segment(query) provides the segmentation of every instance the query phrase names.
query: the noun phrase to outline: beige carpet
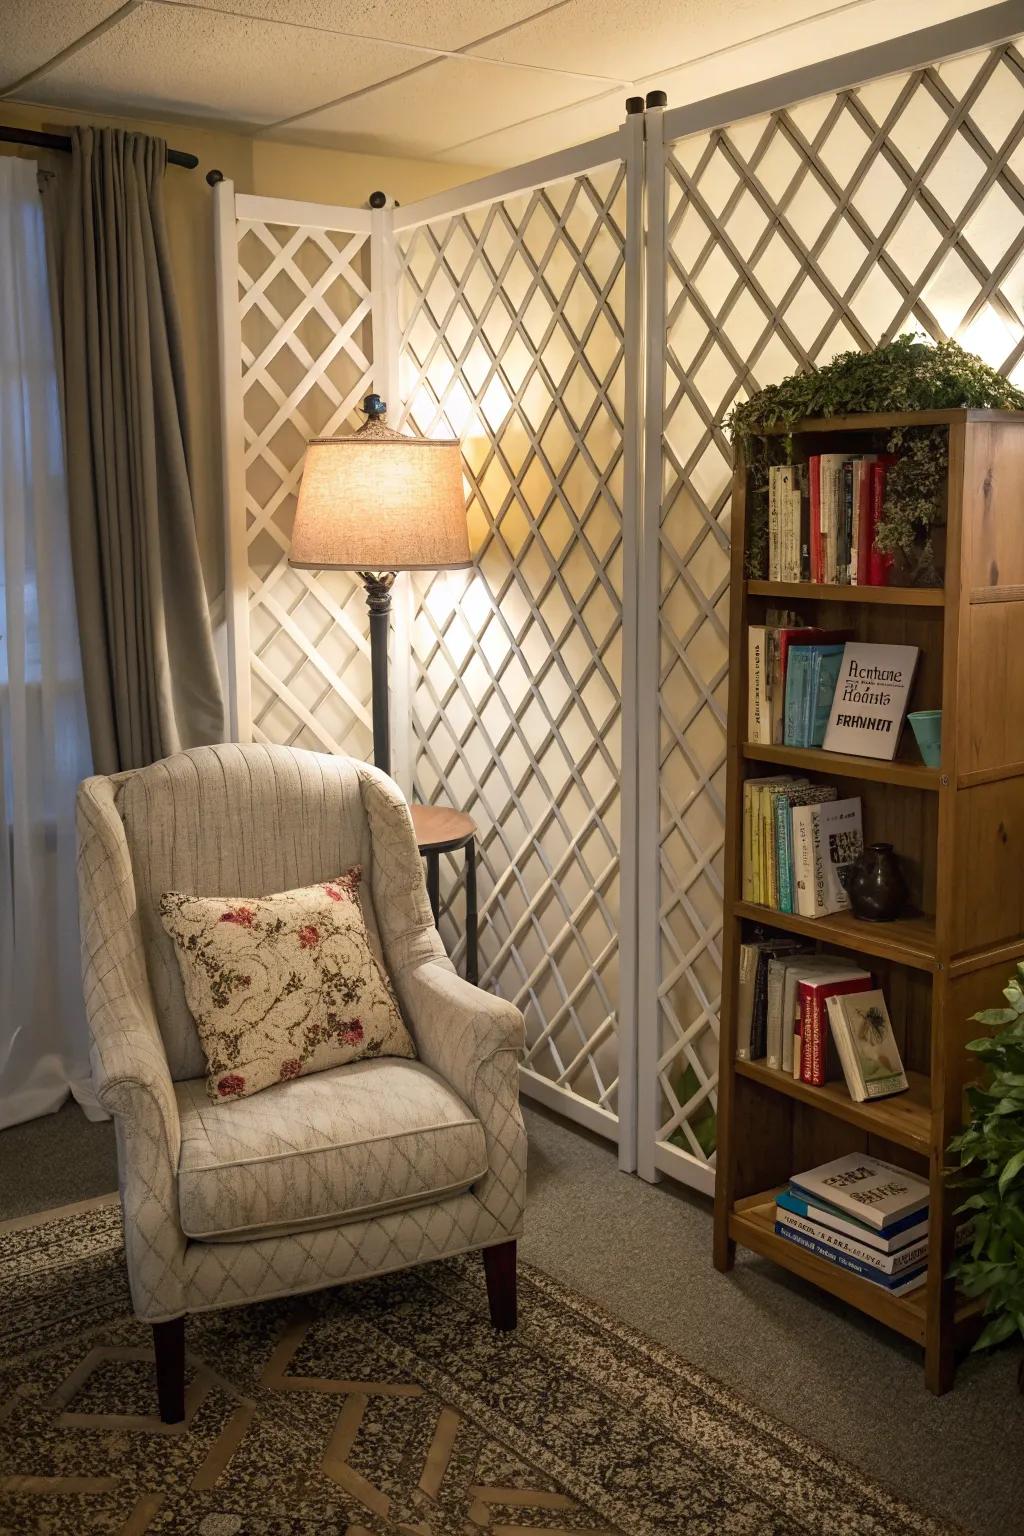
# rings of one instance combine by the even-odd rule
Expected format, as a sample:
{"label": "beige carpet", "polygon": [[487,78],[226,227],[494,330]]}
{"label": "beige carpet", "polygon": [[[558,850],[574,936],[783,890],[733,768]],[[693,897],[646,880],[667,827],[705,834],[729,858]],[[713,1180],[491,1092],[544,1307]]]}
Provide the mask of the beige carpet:
{"label": "beige carpet", "polygon": [[148,1330],[131,1317],[122,1258],[119,1209],[103,1201],[34,1222],[11,1223],[0,1235],[0,1531],[25,1536],[194,1532],[199,1536],[507,1536],[522,1530],[616,1536],[948,1536],[950,1528],[924,1517],[696,1370],[532,1267],[521,1268],[521,1326],[515,1335],[496,1335],[488,1324],[480,1262],[471,1256],[287,1303],[270,1303],[189,1319],[188,1423],[168,1429],[157,1420]]}

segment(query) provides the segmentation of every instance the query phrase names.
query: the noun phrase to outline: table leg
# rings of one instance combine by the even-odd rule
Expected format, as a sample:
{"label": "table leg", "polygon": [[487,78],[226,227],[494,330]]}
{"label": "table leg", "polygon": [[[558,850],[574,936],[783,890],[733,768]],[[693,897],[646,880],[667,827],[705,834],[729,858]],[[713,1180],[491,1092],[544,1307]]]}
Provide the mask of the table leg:
{"label": "table leg", "polygon": [[478,956],[478,925],[476,847],[475,838],[470,838],[466,845],[466,976],[468,981],[475,985],[479,982]]}
{"label": "table leg", "polygon": [[426,856],[427,876],[426,882],[429,902],[436,926],[439,915],[439,869],[440,855],[436,852],[428,852]]}

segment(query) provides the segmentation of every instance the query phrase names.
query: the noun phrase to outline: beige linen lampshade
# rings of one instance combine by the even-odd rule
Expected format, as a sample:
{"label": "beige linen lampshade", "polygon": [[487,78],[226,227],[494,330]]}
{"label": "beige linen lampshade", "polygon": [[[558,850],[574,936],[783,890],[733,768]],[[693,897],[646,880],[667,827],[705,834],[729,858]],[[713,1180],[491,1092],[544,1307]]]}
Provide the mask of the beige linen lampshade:
{"label": "beige linen lampshade", "polygon": [[372,572],[459,568],[471,565],[459,443],[412,438],[392,430],[373,417],[356,433],[346,438],[314,439],[308,444],[292,533],[289,564],[303,568],[330,568]]}

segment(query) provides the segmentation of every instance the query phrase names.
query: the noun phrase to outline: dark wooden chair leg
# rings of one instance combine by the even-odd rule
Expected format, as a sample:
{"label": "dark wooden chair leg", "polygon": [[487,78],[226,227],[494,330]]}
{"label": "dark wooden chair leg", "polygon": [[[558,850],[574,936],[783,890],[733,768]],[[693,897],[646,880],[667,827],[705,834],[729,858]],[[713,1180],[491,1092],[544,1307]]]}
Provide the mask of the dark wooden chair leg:
{"label": "dark wooden chair leg", "polygon": [[491,1320],[494,1327],[500,1331],[511,1331],[517,1327],[516,1240],[510,1241],[483,1249],[483,1256]]}
{"label": "dark wooden chair leg", "polygon": [[185,1317],[181,1317],[154,1324],[153,1330],[160,1418],[165,1424],[181,1423],[185,1417]]}

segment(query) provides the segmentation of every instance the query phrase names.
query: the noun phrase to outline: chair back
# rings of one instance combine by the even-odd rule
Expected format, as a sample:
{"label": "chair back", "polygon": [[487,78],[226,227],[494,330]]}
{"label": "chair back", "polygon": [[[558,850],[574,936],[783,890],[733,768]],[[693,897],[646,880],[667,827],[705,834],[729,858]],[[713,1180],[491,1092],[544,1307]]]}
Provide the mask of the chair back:
{"label": "chair back", "polygon": [[159,900],[165,891],[232,897],[263,896],[331,879],[358,863],[364,867],[363,908],[372,940],[380,947],[371,893],[372,842],[354,760],[281,746],[226,744],[187,750],[145,768],[116,776],[115,803],[127,836],[149,978],[171,1075],[176,1080],[203,1076],[206,1068],[195,1025],[186,1003],[174,949],[160,919]]}

